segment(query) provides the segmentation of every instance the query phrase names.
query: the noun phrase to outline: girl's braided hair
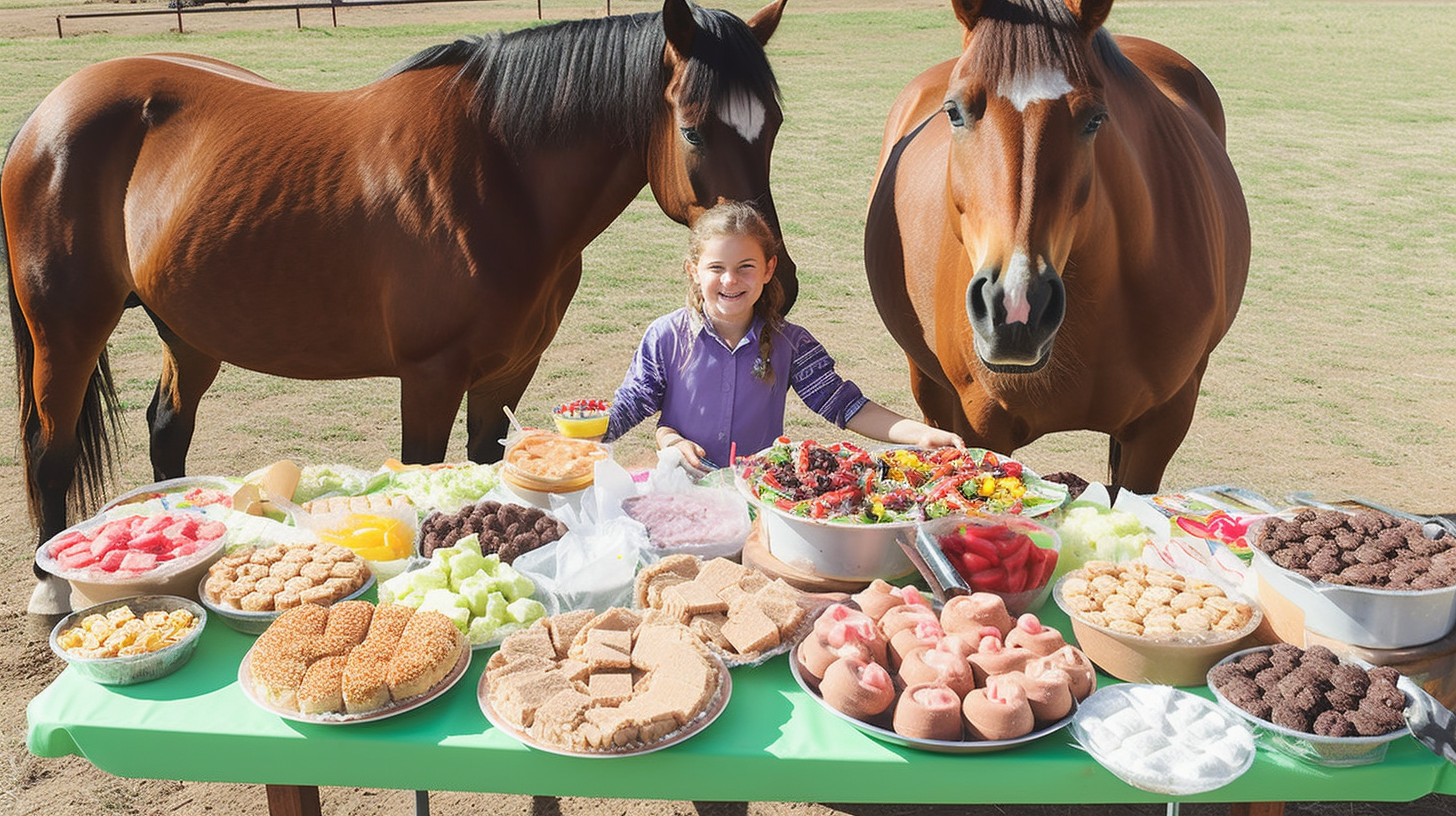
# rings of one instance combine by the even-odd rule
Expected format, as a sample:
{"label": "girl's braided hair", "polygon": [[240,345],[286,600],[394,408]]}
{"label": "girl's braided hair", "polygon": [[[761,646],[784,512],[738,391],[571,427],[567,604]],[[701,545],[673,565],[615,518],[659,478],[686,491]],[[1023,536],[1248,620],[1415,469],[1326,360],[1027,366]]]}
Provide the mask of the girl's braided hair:
{"label": "girl's braided hair", "polygon": [[[687,267],[695,268],[707,240],[732,235],[745,236],[758,243],[768,260],[776,257],[780,244],[761,212],[750,202],[721,200],[700,216],[691,231],[687,256]],[[776,274],[769,278],[754,306],[754,315],[763,319],[765,326],[760,334],[758,358],[754,367],[755,377],[770,383],[774,377],[771,362],[771,338],[783,324],[784,290]],[[703,314],[704,297],[690,271],[686,305],[695,313]]]}

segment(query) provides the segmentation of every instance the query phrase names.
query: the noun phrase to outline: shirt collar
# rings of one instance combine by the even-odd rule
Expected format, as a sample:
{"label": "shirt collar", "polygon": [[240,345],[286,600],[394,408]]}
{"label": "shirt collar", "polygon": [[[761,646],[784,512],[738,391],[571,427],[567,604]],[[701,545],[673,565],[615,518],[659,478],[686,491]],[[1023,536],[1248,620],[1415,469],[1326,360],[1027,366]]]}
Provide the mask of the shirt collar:
{"label": "shirt collar", "polygon": [[[727,349],[727,343],[714,329],[700,309],[689,309],[689,326],[695,332],[705,334]],[[763,328],[765,322],[761,316],[755,315],[746,334],[735,348],[729,350],[735,353],[738,348],[753,347],[757,344],[759,335]]]}

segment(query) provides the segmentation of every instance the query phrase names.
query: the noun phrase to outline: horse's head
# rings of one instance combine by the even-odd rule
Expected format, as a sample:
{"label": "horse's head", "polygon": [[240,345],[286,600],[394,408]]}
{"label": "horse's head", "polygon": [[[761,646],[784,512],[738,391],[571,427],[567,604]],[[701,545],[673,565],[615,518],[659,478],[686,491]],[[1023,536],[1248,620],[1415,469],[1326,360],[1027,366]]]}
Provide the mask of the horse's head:
{"label": "horse's head", "polygon": [[973,272],[965,297],[977,355],[992,372],[1031,373],[1046,365],[1067,308],[1062,277],[1077,231],[1085,229],[1095,184],[1094,141],[1108,114],[1092,51],[1092,38],[1107,16],[1112,0],[953,0],[956,14],[965,28],[966,50],[951,72],[944,108],[951,129],[949,182],[958,210],[957,226]]}
{"label": "horse's head", "polygon": [[673,219],[691,226],[698,216],[721,198],[753,202],[763,212],[780,243],[776,273],[784,287],[787,307],[792,305],[797,293],[796,267],[785,247],[769,184],[771,149],[783,118],[776,83],[763,49],[777,25],[787,0],[775,0],[746,22],[725,11],[702,9],[684,0],[665,0],[662,19],[667,41],[662,60],[669,78],[648,148],[647,165],[650,185],[662,210]]}

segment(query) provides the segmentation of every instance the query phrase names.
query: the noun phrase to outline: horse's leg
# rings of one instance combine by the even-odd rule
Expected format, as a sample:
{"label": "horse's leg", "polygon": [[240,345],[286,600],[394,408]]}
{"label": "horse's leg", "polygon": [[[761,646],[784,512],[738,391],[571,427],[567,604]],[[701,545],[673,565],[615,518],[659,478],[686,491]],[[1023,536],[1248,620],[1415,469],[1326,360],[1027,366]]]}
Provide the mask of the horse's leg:
{"label": "horse's leg", "polygon": [[215,379],[220,367],[220,361],[202,354],[179,338],[149,310],[164,345],[163,370],[147,414],[150,431],[150,453],[155,479],[159,481],[186,475],[186,458],[194,432],[198,406],[202,397]]}
{"label": "horse's leg", "polygon": [[958,395],[927,375],[911,360],[909,367],[911,392],[924,417],[926,423],[938,428],[950,430],[963,436],[969,431],[969,426]]}
{"label": "horse's leg", "polygon": [[1205,359],[1184,387],[1168,401],[1143,414],[1114,436],[1114,446],[1120,445],[1120,454],[1110,461],[1112,485],[1144,494],[1152,494],[1158,492],[1165,469],[1185,437],[1191,422],[1206,361]]}
{"label": "horse's leg", "polygon": [[911,363],[911,382],[912,392],[925,415],[927,423],[955,432],[969,445],[1007,454],[1030,442],[1032,437],[1025,423],[1013,417],[992,400],[986,398],[963,400],[961,395],[927,376]]}
{"label": "horse's leg", "polygon": [[[46,327],[45,342],[35,343],[30,382],[23,386],[34,391],[34,409],[24,421],[29,475],[38,504],[38,547],[67,527],[71,488],[76,487],[78,472],[81,477],[77,505],[94,500],[104,485],[102,470],[110,456],[106,428],[116,400],[104,354],[106,339],[121,317],[120,301],[113,314],[51,312],[38,302],[31,319]],[[70,611],[68,583],[32,565],[38,582],[27,608],[32,614],[53,615]]]}
{"label": "horse's leg", "polygon": [[438,362],[427,365],[415,366],[401,373],[401,416],[402,432],[401,461],[411,464],[429,464],[442,462],[447,452],[450,433],[466,390],[459,373],[465,369],[463,364],[452,365]]}
{"label": "horse's leg", "polygon": [[503,406],[517,407],[539,364],[538,358],[534,363],[508,381],[494,381],[472,387],[467,394],[467,429],[468,433],[467,454],[471,462],[488,463],[501,461],[505,449],[500,441],[508,435],[509,421],[502,410]]}

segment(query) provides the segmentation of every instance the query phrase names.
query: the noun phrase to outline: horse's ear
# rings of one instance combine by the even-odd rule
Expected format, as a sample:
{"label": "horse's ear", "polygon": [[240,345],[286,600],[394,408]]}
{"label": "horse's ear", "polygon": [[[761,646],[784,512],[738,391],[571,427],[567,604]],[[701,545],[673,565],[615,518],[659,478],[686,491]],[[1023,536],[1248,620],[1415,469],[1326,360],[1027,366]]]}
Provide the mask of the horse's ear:
{"label": "horse's ear", "polygon": [[665,0],[663,10],[663,23],[669,47],[683,60],[689,59],[692,51],[692,43],[696,32],[696,28],[689,0]]}
{"label": "horse's ear", "polygon": [[[982,9],[983,0],[952,0],[953,10],[965,29],[967,37],[976,25]],[[1067,0],[1072,3],[1075,0]]]}
{"label": "horse's ear", "polygon": [[777,0],[777,2],[772,2],[754,14],[746,23],[761,45],[766,46],[777,27],[787,0]]}
{"label": "horse's ear", "polygon": [[1069,9],[1079,21],[1080,28],[1084,33],[1089,35],[1101,27],[1109,15],[1113,0],[1065,0]]}

